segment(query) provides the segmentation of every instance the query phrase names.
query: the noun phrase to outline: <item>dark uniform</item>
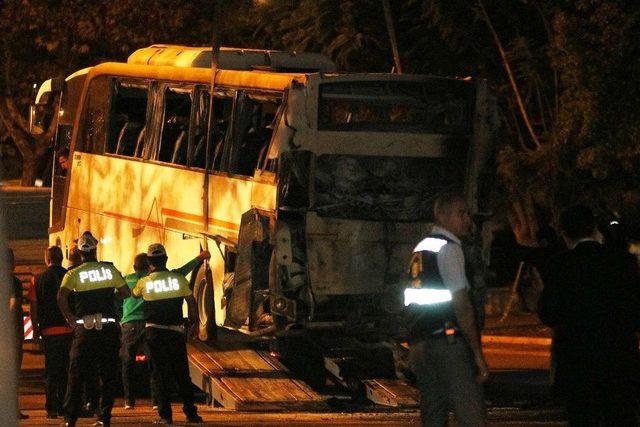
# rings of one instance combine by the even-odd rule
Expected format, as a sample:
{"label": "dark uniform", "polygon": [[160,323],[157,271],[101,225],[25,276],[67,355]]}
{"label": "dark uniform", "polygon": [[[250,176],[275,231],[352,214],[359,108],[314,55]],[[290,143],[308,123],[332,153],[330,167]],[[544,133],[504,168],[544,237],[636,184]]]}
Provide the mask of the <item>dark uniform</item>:
{"label": "dark uniform", "polygon": [[168,421],[172,420],[171,398],[170,394],[171,384],[175,379],[183,404],[183,410],[188,420],[198,420],[197,409],[194,403],[193,389],[189,373],[186,346],[186,341],[182,308],[184,298],[191,295],[189,283],[183,275],[163,269],[153,272],[139,280],[132,292],[134,296],[145,298],[144,309],[146,325],[145,335],[151,361],[152,371],[152,392],[157,401],[159,416],[164,420]]}
{"label": "dark uniform", "polygon": [[102,397],[100,411],[100,420],[106,424],[110,423],[111,411],[113,406],[117,375],[120,330],[116,320],[116,311],[114,301],[114,290],[126,285],[121,273],[110,263],[91,261],[83,264],[65,275],[61,287],[74,292],[75,314],[79,319],[74,331],[74,336],[70,354],[70,362],[67,393],[65,399],[65,413],[70,424],[76,423],[82,404],[82,386],[85,378],[90,376],[97,367],[102,383]]}
{"label": "dark uniform", "polygon": [[[135,406],[134,382],[134,368],[136,355],[143,347],[145,353],[148,353],[145,341],[145,335],[146,323],[144,315],[144,300],[139,298],[131,297],[124,299],[122,309],[123,313],[121,321],[121,328],[122,334],[121,341],[120,356],[122,364],[122,378],[125,403],[125,409],[132,408]],[[125,281],[132,292],[139,280],[148,274],[148,270],[141,270],[126,276]],[[193,271],[200,263],[197,257],[183,266],[172,271],[182,275],[186,275]],[[154,396],[153,401],[155,407],[157,403]]]}
{"label": "dark uniform", "polygon": [[636,426],[640,424],[640,354],[637,333],[640,329],[640,293],[638,288],[639,278],[637,262],[629,253],[613,248],[608,248],[591,239],[583,239],[574,248],[538,264],[543,275],[545,286],[538,304],[538,314],[543,323],[554,329],[552,347],[555,357],[556,368],[554,385],[557,393],[567,407],[568,418],[570,426],[604,425],[610,426]]}
{"label": "dark uniform", "polygon": [[449,409],[454,410],[459,426],[484,426],[484,407],[482,387],[476,381],[477,369],[470,346],[459,330],[452,301],[452,294],[460,290],[470,288],[465,272],[464,257],[459,239],[445,230],[434,227],[434,234],[423,240],[416,248],[410,264],[411,282],[404,292],[405,311],[408,321],[408,337],[411,352],[410,359],[421,393],[420,404],[423,426],[444,426],[447,422]]}
{"label": "dark uniform", "polygon": [[35,278],[35,290],[36,294],[38,326],[43,339],[45,359],[45,378],[46,400],[45,406],[48,414],[54,416],[62,412],[62,405],[66,391],[69,356],[73,335],[73,331],[68,325],[57,304],[56,296],[63,278],[68,270],[58,265],[52,265]]}
{"label": "dark uniform", "polygon": [[[100,392],[99,388],[98,373],[96,370],[92,370],[89,376],[86,376],[83,381],[82,392],[83,407],[85,411],[84,416],[88,416],[88,414],[93,413],[98,416],[100,412],[99,409]],[[70,264],[67,270],[68,272],[80,266],[83,262],[79,259],[79,255],[75,255],[78,257],[77,263]],[[69,304],[75,311],[75,294],[69,294]],[[78,251],[77,246],[76,248],[72,248],[72,250]]]}

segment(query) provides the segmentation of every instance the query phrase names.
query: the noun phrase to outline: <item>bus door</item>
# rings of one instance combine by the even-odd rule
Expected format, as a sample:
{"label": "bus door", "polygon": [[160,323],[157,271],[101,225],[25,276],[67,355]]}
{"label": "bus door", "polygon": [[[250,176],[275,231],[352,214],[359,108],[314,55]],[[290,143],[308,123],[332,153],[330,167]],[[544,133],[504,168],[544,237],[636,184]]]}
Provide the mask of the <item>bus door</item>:
{"label": "bus door", "polygon": [[72,163],[72,159],[70,153],[70,147],[72,128],[71,124],[59,124],[56,135],[55,147],[53,159],[53,174],[51,186],[52,190],[51,197],[51,216],[50,221],[51,231],[57,231],[62,228],[64,221],[64,196],[67,179],[69,175],[69,170]]}
{"label": "bus door", "polygon": [[73,159],[72,140],[73,126],[80,97],[86,79],[87,69],[82,71],[66,79],[62,91],[58,110],[57,108],[58,121],[53,148],[51,194],[50,219],[50,233],[64,229],[66,189]]}

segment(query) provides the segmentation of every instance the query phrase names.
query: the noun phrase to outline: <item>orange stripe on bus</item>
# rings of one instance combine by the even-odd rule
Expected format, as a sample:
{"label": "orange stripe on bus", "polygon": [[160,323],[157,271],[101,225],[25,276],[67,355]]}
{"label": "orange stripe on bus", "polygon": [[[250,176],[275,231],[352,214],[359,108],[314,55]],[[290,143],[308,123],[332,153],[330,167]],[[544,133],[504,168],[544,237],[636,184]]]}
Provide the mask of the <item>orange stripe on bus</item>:
{"label": "orange stripe on bus", "polygon": [[[107,216],[141,225],[145,225],[155,227],[162,228],[162,224],[157,222],[149,221],[112,212],[106,211],[102,213]],[[166,208],[162,208],[161,211],[162,215],[186,220],[197,223],[201,222],[202,217],[201,216],[178,211]],[[208,223],[211,225],[217,226],[233,230],[239,230],[239,226],[237,224],[225,221],[209,218]]]}
{"label": "orange stripe on bus", "polygon": [[102,213],[107,216],[126,221],[134,223],[140,225],[146,225],[161,228],[162,224],[156,222],[143,220],[141,219],[124,215],[113,212],[108,212],[106,211]]}
{"label": "orange stripe on bus", "polygon": [[[202,221],[202,216],[187,213],[165,208],[162,208],[161,211],[163,215],[170,216],[176,218],[187,220],[192,222],[201,223]],[[239,228],[238,224],[233,223],[212,218],[208,218],[208,224],[226,228],[234,230],[238,230]]]}

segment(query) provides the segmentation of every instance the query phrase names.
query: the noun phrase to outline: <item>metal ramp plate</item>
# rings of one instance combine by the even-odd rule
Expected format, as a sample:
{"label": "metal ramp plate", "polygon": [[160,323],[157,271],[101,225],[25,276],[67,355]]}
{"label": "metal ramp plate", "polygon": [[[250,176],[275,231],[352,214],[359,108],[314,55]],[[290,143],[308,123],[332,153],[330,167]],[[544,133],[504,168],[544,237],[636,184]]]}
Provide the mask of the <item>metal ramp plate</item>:
{"label": "metal ramp plate", "polygon": [[419,398],[419,390],[399,380],[389,379],[367,379],[363,381],[366,391],[367,398],[377,404],[394,407],[414,407],[418,406]]}
{"label": "metal ramp plate", "polygon": [[228,343],[205,344],[198,342],[188,343],[189,366],[192,382],[210,396],[212,405],[216,403],[228,409],[241,410],[273,411],[290,410],[327,410],[326,404],[321,397],[303,382],[291,378],[290,372],[281,363],[266,352],[252,350],[241,345]]}

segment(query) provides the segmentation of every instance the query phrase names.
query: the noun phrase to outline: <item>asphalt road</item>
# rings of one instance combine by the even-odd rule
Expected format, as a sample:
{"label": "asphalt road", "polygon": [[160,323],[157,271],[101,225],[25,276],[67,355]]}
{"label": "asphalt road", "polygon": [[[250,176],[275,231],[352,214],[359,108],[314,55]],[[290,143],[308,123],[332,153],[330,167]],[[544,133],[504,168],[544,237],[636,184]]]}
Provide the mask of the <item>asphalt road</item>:
{"label": "asphalt road", "polygon": [[0,187],[0,208],[4,219],[6,236],[7,240],[34,239],[38,239],[46,238],[49,215],[49,200],[50,196],[49,189],[45,188]]}
{"label": "asphalt road", "polygon": [[[401,410],[360,403],[356,404],[344,399],[333,400],[328,411],[320,412],[242,412],[207,406],[203,402],[199,403],[199,412],[205,421],[205,425],[244,426],[250,425],[263,426],[296,426],[319,425],[344,426],[376,425],[395,426],[408,426],[419,425],[419,414],[416,409],[407,409]],[[23,366],[23,377],[20,388],[20,409],[31,418],[20,423],[21,426],[44,425],[57,425],[61,420],[48,420],[45,416],[42,372],[43,358],[41,354],[26,351]],[[556,426],[563,425],[562,414],[552,407],[523,405],[522,401],[496,405],[490,401],[488,426]],[[126,411],[123,407],[123,400],[118,398],[114,407],[112,425],[149,425],[156,416],[148,399],[139,399],[135,409]],[[180,404],[174,403],[173,408],[176,425],[184,425]],[[78,425],[91,425],[95,420],[88,418],[79,420]]]}

